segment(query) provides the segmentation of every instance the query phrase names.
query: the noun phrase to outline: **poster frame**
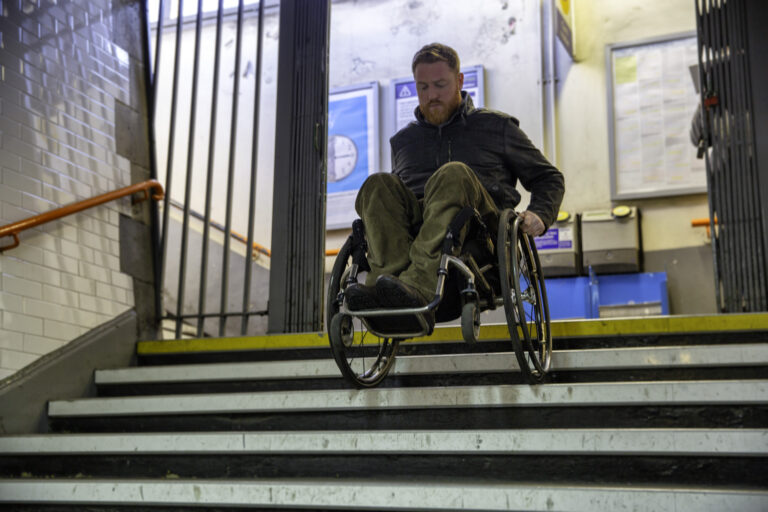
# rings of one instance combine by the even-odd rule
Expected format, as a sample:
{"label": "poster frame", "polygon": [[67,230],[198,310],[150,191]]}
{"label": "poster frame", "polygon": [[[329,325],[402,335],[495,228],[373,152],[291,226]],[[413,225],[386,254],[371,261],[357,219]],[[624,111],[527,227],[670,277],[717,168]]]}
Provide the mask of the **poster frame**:
{"label": "poster frame", "polygon": [[[329,93],[329,119],[331,115],[331,103],[335,97],[348,95],[352,93],[359,92],[361,96],[366,98],[366,108],[371,117],[368,123],[366,137],[369,150],[369,165],[367,173],[368,176],[379,171],[380,162],[379,121],[379,81],[373,81],[334,88]],[[326,178],[326,230],[350,228],[353,222],[358,216],[354,208],[354,197],[350,202],[348,197],[356,196],[359,189],[333,193],[328,193],[328,186],[330,182]],[[338,210],[343,207],[347,215],[339,215],[336,210],[333,215],[329,215],[334,209]],[[342,205],[338,204],[341,197],[348,198]],[[329,121],[328,137],[330,141],[331,131]],[[333,216],[333,221],[329,220]]]}
{"label": "poster frame", "polygon": [[[606,45],[605,59],[606,78],[608,130],[609,142],[610,178],[610,194],[613,201],[629,199],[637,199],[688,195],[706,193],[707,189],[706,183],[699,186],[688,186],[672,187],[667,183],[660,184],[655,188],[638,192],[625,191],[619,190],[619,180],[617,162],[615,108],[614,55],[617,50],[623,50],[629,48],[640,48],[697,37],[696,31],[687,31],[628,42],[615,43]],[[696,98],[698,101],[700,95],[696,94]],[[686,131],[685,135],[686,139],[688,135]]]}

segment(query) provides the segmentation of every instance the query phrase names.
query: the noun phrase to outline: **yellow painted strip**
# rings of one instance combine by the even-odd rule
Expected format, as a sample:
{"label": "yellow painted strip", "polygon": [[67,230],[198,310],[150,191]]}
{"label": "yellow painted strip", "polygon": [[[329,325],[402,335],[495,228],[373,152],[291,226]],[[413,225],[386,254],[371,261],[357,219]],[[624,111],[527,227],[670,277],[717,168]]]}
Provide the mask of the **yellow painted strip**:
{"label": "yellow painted strip", "polygon": [[[768,313],[748,313],[743,314],[676,316],[583,320],[561,320],[552,322],[552,334],[554,338],[677,333],[768,330]],[[324,348],[329,346],[327,333],[311,333],[281,334],[262,336],[227,338],[211,338],[176,340],[146,341],[138,343],[137,349],[138,355],[204,352],[302,348]],[[455,342],[462,339],[460,326],[437,327],[431,336],[409,339],[405,343],[442,342]],[[489,324],[481,326],[479,339],[487,341],[508,338],[507,326],[503,324]]]}

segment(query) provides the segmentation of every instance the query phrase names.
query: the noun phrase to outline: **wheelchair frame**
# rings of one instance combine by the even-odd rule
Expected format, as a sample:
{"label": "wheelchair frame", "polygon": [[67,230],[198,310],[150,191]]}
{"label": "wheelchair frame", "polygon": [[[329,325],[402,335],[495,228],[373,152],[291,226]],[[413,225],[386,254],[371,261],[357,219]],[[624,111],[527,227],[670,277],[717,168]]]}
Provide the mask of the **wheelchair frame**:
{"label": "wheelchair frame", "polygon": [[[469,207],[463,209],[450,224],[444,239],[436,289],[433,300],[425,306],[417,308],[386,308],[350,311],[344,297],[344,288],[357,281],[358,274],[369,269],[365,255],[367,248],[362,221],[354,221],[352,233],[340,251],[331,274],[328,293],[326,323],[333,356],[345,379],[356,387],[374,387],[384,379],[394,362],[399,343],[403,339],[432,334],[425,315],[436,310],[444,298],[446,280],[453,266],[466,281],[466,287],[460,291],[462,303],[461,314],[462,337],[469,343],[478,342],[481,311],[504,305],[508,329],[521,372],[530,384],[542,383],[550,367],[552,346],[549,313],[543,276],[533,238],[520,232],[518,214],[509,208],[501,212],[495,252],[486,227],[477,211]],[[501,284],[501,295],[497,294],[484,278],[484,273],[495,267],[488,265],[480,269],[471,255],[462,254],[468,262],[452,254],[461,242],[459,234],[471,219],[477,223],[491,253],[496,252]],[[405,316],[417,320],[419,329],[381,330],[372,319]],[[368,332],[379,338],[377,346],[365,342]],[[520,275],[527,279],[527,288],[521,290]],[[482,281],[484,298],[477,290],[477,281]],[[354,323],[358,319],[361,334],[356,337]],[[528,321],[526,307],[523,302],[528,303],[532,322]],[[372,363],[367,367],[366,358]]]}

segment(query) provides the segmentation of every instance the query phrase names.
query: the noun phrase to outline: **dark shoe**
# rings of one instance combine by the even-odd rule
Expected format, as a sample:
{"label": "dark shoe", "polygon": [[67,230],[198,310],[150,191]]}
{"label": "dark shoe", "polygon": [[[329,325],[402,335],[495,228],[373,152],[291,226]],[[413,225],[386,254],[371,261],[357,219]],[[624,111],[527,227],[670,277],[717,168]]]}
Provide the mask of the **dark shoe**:
{"label": "dark shoe", "polygon": [[390,307],[400,307],[402,308],[409,307],[413,308],[426,306],[428,302],[416,289],[398,279],[397,277],[387,274],[383,274],[377,278],[376,285],[376,289],[384,305]]}
{"label": "dark shoe", "polygon": [[377,293],[376,288],[359,284],[352,284],[347,287],[344,293],[349,310],[354,311],[374,309],[378,309],[382,307],[382,304]]}
{"label": "dark shoe", "polygon": [[[381,300],[386,307],[399,308],[415,308],[427,306],[428,302],[416,289],[389,274],[384,274],[379,276],[376,282],[376,289]],[[417,319],[417,315],[399,316],[388,317],[393,324],[398,325],[400,329],[407,331],[416,331],[422,329]],[[431,334],[433,330],[435,322],[435,315],[433,310],[422,314],[427,323],[427,334]]]}

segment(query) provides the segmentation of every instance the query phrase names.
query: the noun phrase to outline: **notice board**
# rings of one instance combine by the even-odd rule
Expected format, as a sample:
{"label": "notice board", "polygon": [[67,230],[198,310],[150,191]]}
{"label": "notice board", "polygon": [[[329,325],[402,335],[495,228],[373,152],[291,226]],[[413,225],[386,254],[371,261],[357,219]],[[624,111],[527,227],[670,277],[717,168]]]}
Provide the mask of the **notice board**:
{"label": "notice board", "polygon": [[690,141],[689,132],[693,116],[700,99],[691,78],[689,67],[698,63],[696,33],[686,33],[633,42],[607,45],[606,52],[609,140],[611,175],[611,196],[613,200],[680,195],[706,192],[706,172],[704,159],[696,159],[696,149]]}

